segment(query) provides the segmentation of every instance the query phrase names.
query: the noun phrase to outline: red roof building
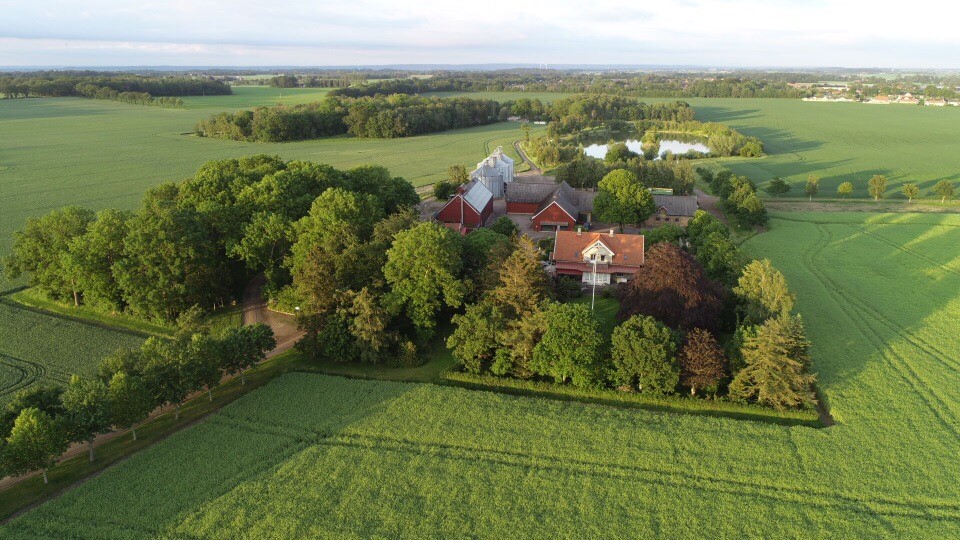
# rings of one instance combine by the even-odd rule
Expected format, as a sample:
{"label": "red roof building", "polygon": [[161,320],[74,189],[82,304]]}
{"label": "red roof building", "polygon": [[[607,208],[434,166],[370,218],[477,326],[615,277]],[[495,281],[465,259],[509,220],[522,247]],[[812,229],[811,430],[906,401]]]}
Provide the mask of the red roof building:
{"label": "red roof building", "polygon": [[446,226],[464,235],[475,229],[482,227],[493,212],[493,195],[481,182],[471,181],[459,187],[456,193],[433,217]]}
{"label": "red roof building", "polygon": [[592,198],[595,194],[574,190],[567,182],[522,183],[516,182],[505,186],[506,210],[508,214],[531,214],[531,227],[536,231],[547,230],[572,230],[580,220],[589,221],[592,213]]}
{"label": "red roof building", "polygon": [[644,235],[617,233],[612,229],[606,232],[557,231],[554,250],[551,257],[555,265],[557,274],[576,276],[580,277],[582,282],[592,284],[605,284],[626,282],[635,274],[644,263]]}

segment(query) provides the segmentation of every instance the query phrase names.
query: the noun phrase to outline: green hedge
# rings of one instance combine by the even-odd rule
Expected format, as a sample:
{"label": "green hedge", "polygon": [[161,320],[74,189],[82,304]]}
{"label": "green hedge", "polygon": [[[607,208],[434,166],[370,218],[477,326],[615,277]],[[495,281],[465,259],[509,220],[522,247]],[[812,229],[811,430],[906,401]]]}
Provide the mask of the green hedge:
{"label": "green hedge", "polygon": [[660,411],[732,418],[773,423],[784,425],[801,425],[813,427],[823,427],[816,411],[811,409],[779,411],[758,405],[720,400],[712,400],[674,395],[658,395],[622,392],[608,389],[584,389],[551,383],[473,374],[452,370],[444,373],[444,379],[451,384],[472,389],[486,390],[517,395],[576,401],[614,406],[639,408]]}

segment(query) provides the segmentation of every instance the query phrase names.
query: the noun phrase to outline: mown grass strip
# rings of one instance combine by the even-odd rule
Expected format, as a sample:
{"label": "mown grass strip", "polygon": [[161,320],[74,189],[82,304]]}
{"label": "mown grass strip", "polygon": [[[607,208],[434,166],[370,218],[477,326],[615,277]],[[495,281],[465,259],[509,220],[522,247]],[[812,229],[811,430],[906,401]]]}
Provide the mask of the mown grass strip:
{"label": "mown grass strip", "polygon": [[765,422],[791,426],[824,427],[816,410],[791,410],[779,411],[754,405],[667,395],[660,396],[601,389],[583,389],[550,383],[472,374],[458,371],[449,371],[443,375],[446,383],[470,389],[491,391],[521,396],[583,402],[617,407],[636,408],[655,411],[729,418]]}

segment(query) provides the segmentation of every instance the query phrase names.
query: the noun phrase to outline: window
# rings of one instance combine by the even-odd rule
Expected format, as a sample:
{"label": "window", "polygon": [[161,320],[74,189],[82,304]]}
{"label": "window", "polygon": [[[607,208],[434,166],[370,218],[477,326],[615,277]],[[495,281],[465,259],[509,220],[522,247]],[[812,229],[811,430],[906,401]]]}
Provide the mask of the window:
{"label": "window", "polygon": [[680,220],[679,218],[675,218],[675,222],[679,222]]}
{"label": "window", "polygon": [[605,261],[606,256],[605,255],[601,255],[600,257],[600,261],[602,262]]}
{"label": "window", "polygon": [[596,259],[596,255],[595,253],[590,255],[590,260],[594,260]]}

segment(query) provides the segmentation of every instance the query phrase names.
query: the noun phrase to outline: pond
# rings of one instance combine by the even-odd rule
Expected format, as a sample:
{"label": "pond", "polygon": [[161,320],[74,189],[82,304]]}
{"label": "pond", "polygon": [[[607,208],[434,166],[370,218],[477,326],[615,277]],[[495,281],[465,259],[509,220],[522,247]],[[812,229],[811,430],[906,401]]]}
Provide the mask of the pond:
{"label": "pond", "polygon": [[[660,159],[668,150],[674,154],[683,154],[691,150],[709,155],[710,151],[705,144],[697,142],[685,142],[677,140],[667,139],[659,140],[659,155],[654,159]],[[593,157],[603,159],[607,153],[608,147],[608,143],[598,143],[584,146],[585,155]],[[641,141],[637,140],[626,140],[625,143],[630,150],[639,154],[643,154],[643,146]]]}

